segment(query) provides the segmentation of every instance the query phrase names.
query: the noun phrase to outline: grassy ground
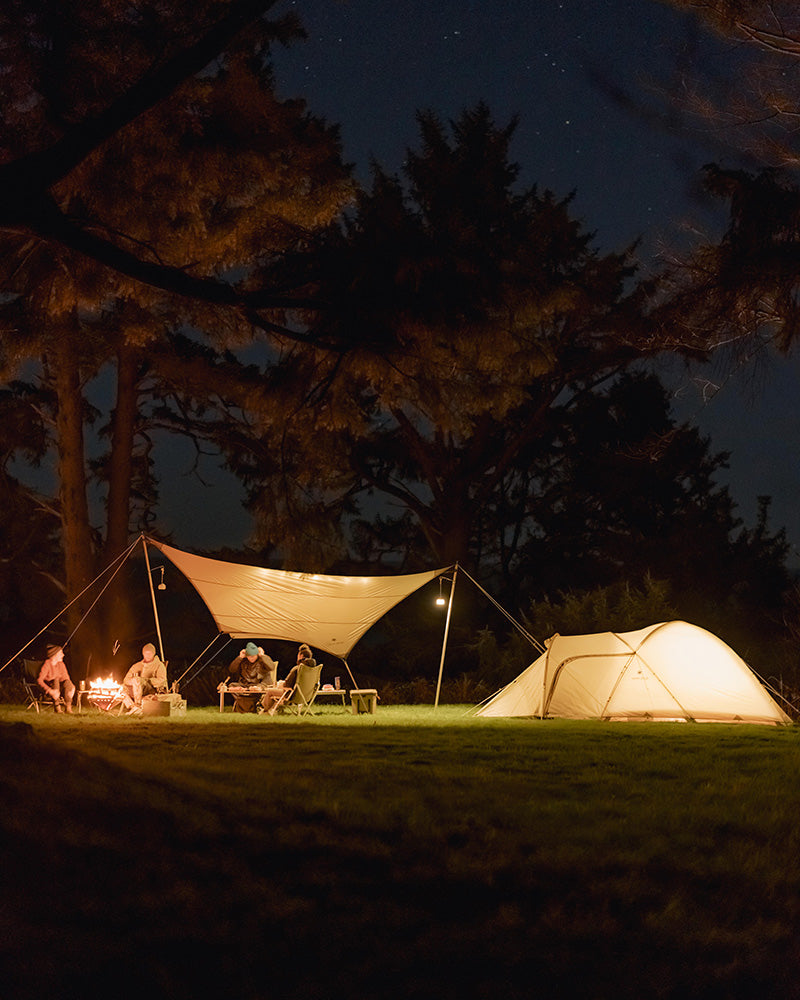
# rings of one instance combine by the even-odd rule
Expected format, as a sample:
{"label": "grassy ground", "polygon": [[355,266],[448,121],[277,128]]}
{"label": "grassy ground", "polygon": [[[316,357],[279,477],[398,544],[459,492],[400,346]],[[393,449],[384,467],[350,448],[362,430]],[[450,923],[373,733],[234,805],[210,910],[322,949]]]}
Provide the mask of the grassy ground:
{"label": "grassy ground", "polygon": [[222,715],[215,709],[194,709],[183,719],[111,719],[98,713],[69,717],[0,708],[2,891],[0,898],[0,994],[14,999],[91,997],[102,989],[112,997],[187,998],[438,997],[800,997],[800,785],[800,730],[757,727],[477,720],[449,707],[379,708],[377,715],[353,717],[331,709],[306,720]]}

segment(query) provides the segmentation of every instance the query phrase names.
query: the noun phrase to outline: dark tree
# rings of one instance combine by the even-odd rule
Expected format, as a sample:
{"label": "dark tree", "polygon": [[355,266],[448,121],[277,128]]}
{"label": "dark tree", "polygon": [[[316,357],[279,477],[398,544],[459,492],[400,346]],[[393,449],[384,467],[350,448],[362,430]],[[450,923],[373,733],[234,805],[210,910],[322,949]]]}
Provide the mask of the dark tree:
{"label": "dark tree", "polygon": [[[270,23],[260,16],[269,3],[173,4],[168,11],[109,1],[72,8],[71,4],[12,4],[3,14],[8,86],[0,110],[6,130],[0,174],[0,326],[3,336],[0,368],[7,379],[28,359],[40,359],[31,384],[41,390],[38,406],[49,413],[58,460],[59,501],[68,595],[77,595],[95,575],[99,548],[111,559],[126,547],[130,530],[146,526],[156,494],[149,454],[152,427],[178,428],[202,438],[204,422],[217,406],[233,405],[247,385],[246,368],[237,383],[235,358],[208,351],[248,343],[255,329],[279,339],[272,351],[279,359],[281,344],[305,339],[296,316],[289,321],[287,306],[302,307],[305,295],[288,294],[286,260],[301,252],[352,196],[348,169],[341,163],[337,131],[309,115],[302,101],[277,101],[267,58],[268,44],[296,33],[291,23]],[[97,545],[87,498],[86,430],[94,415],[86,400],[87,385],[111,371],[117,383],[114,410],[104,432],[111,449],[93,470],[107,483],[107,529]],[[261,297],[259,315],[241,303],[275,279],[276,268],[281,272],[281,294]],[[85,611],[79,601],[73,608],[72,626]]]}
{"label": "dark tree", "polygon": [[710,452],[710,442],[693,427],[675,424],[665,390],[654,375],[631,374],[621,377],[605,391],[585,396],[561,421],[553,440],[550,463],[539,471],[529,491],[530,540],[520,552],[519,565],[529,575],[517,588],[539,597],[559,591],[590,590],[623,580],[638,584],[648,577],[669,582],[684,609],[727,606],[729,613],[750,609],[778,609],[788,584],[785,562],[788,547],[782,530],[770,535],[767,522],[769,500],[763,502],[757,529],[744,530],[727,487],[718,485],[717,475],[726,468],[727,454]]}
{"label": "dark tree", "polygon": [[[382,510],[384,517],[370,523],[388,531],[399,510],[405,538],[418,537],[413,557],[442,564],[480,559],[481,512],[494,501],[510,468],[548,432],[552,408],[610,377],[637,356],[640,331],[636,293],[628,290],[634,272],[627,254],[600,255],[592,246],[592,237],[570,213],[570,199],[518,185],[519,167],[508,159],[515,123],[499,127],[481,104],[447,127],[430,113],[420,115],[421,149],[409,152],[403,181],[374,166],[372,188],[362,193],[343,234],[330,242],[326,264],[328,309],[321,326],[334,340],[345,329],[359,348],[338,359],[304,355],[309,393],[297,401],[291,421],[272,452],[284,457],[284,480],[263,485],[252,479],[252,505],[270,537],[278,524],[296,524],[286,543],[323,549],[328,535],[339,535],[359,509]],[[385,544],[363,523],[359,530],[364,556],[379,553]],[[325,386],[325,397],[314,398],[313,386]]]}
{"label": "dark tree", "polygon": [[40,470],[47,453],[50,438],[40,398],[37,393],[36,405],[28,398],[22,385],[14,385],[0,391],[0,627],[11,651],[17,649],[29,638],[31,627],[41,621],[41,607],[50,600],[64,604],[63,565],[60,543],[60,518],[52,500],[26,485],[14,473],[14,460]]}
{"label": "dark tree", "polygon": [[[800,328],[797,305],[800,274],[800,191],[798,187],[797,74],[800,57],[800,8],[791,0],[713,0],[701,3],[694,0],[666,0],[671,6],[694,13],[699,24],[720,41],[712,59],[697,58],[681,75],[681,87],[670,95],[673,125],[676,110],[681,129],[699,144],[706,143],[716,161],[705,168],[703,182],[706,192],[724,203],[729,215],[724,237],[701,240],[691,254],[680,253],[662,288],[661,306],[654,315],[654,330],[676,343],[710,351],[737,343],[747,350],[774,344],[783,351],[796,342]],[[683,95],[676,106],[675,92]]]}
{"label": "dark tree", "polygon": [[[252,71],[260,67],[270,44],[298,37],[302,32],[294,18],[267,19],[276,0],[180,0],[167,6],[110,0],[76,3],[59,0],[11,0],[0,14],[0,36],[3,40],[4,88],[0,119],[0,228],[9,237],[50,247],[96,263],[111,272],[176,295],[234,309],[254,324],[273,329],[274,318],[258,310],[309,305],[308,297],[285,287],[286,277],[264,273],[261,287],[237,287],[216,269],[210,272],[192,260],[159,254],[160,246],[140,241],[127,225],[117,228],[119,214],[133,214],[124,197],[125,182],[133,180],[118,157],[121,143],[134,147],[148,116],[168,114],[170,102],[191,99],[185,88],[201,89],[238,61],[245,60]],[[92,190],[102,198],[117,195],[117,212],[108,217],[92,212],[92,199],[76,197],[74,178],[88,166],[90,170],[105,158],[103,183]],[[246,193],[253,166],[245,157],[241,171],[233,169],[228,178],[233,187],[226,210],[245,214],[233,192]],[[174,136],[168,129],[159,134],[165,147],[181,140],[188,155],[192,149],[185,121]],[[225,123],[219,106],[217,142],[222,145],[229,125],[234,133],[243,124],[230,103],[231,119]],[[161,155],[152,156],[153,144],[148,147],[142,166],[160,175]],[[186,174],[181,199],[192,201]],[[164,215],[165,226],[177,216],[174,209]],[[205,145],[199,133],[195,151]],[[196,109],[203,118],[202,98]]]}

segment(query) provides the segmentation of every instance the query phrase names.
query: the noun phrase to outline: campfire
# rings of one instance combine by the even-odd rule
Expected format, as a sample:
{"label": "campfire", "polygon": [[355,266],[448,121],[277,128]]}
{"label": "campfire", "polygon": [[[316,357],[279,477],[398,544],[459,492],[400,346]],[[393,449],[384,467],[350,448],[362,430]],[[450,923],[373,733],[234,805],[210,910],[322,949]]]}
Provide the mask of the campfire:
{"label": "campfire", "polygon": [[86,697],[100,708],[107,708],[115,701],[122,698],[123,694],[123,687],[112,676],[105,678],[100,678],[89,681],[89,690]]}

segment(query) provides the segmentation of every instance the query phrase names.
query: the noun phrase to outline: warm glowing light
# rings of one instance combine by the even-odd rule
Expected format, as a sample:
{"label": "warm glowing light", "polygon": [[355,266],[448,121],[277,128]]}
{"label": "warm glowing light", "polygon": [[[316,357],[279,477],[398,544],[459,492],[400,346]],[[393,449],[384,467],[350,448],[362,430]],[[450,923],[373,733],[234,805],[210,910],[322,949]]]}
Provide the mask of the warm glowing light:
{"label": "warm glowing light", "polygon": [[98,678],[89,682],[91,691],[97,694],[105,694],[112,695],[118,693],[121,689],[121,685],[111,676],[104,679]]}
{"label": "warm glowing light", "polygon": [[444,606],[446,603],[445,597],[440,594],[436,599],[435,603],[439,606]]}

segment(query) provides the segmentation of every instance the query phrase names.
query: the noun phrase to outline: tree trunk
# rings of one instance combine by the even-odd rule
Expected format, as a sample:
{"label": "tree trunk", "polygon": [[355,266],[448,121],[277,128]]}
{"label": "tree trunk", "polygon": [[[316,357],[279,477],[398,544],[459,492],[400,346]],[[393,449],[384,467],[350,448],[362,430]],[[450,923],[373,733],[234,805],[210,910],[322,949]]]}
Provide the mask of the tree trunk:
{"label": "tree trunk", "polygon": [[469,548],[473,525],[473,513],[471,501],[466,493],[456,496],[454,491],[437,501],[432,510],[421,510],[417,512],[424,533],[440,566],[450,565],[457,562],[469,563]]}
{"label": "tree trunk", "polygon": [[[111,565],[129,546],[131,484],[133,472],[133,446],[138,408],[138,396],[137,392],[139,360],[137,349],[124,344],[117,354],[117,398],[112,420],[111,452],[108,469],[107,525],[105,549],[105,565]],[[124,574],[120,574],[109,586],[108,595],[109,613],[103,618],[101,642],[101,660],[104,664],[108,659],[115,640],[125,641],[129,631],[132,612]]]}
{"label": "tree trunk", "polygon": [[117,398],[113,418],[108,487],[106,550],[107,561],[112,561],[128,547],[130,527],[130,496],[133,467],[133,446],[138,398],[137,393],[138,359],[136,350],[123,344],[118,353]]}
{"label": "tree trunk", "polygon": [[94,596],[91,592],[78,597],[95,577],[87,494],[83,420],[84,404],[81,388],[78,356],[74,340],[76,327],[70,323],[62,330],[50,354],[57,399],[56,424],[59,488],[67,601],[72,602],[67,614],[68,635],[73,637],[69,648],[72,679],[85,678],[91,639],[85,624],[76,632]]}

